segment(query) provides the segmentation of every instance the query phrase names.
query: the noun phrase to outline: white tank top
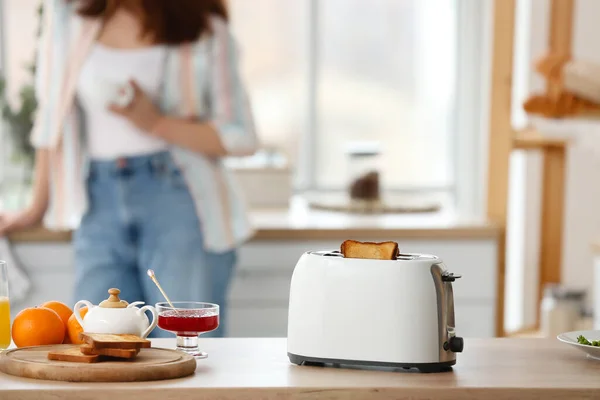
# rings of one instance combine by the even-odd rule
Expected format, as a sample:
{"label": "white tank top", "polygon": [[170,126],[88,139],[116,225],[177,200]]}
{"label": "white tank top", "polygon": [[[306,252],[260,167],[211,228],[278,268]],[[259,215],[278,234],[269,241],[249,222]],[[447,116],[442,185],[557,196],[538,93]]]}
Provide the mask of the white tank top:
{"label": "white tank top", "polygon": [[115,93],[131,79],[135,79],[139,86],[156,102],[161,86],[165,62],[166,48],[162,46],[154,46],[136,49],[115,49],[96,44],[92,49],[82,68],[77,87],[77,96],[85,114],[88,149],[92,159],[114,159],[120,157],[143,155],[166,149],[168,143],[150,136],[122,117],[111,112],[108,107],[114,100]]}

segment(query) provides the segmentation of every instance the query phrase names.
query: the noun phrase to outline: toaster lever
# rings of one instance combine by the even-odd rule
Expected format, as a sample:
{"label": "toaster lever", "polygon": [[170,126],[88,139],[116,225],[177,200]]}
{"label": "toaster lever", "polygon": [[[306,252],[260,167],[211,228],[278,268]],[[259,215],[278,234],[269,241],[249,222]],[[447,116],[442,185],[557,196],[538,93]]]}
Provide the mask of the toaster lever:
{"label": "toaster lever", "polygon": [[451,273],[443,273],[441,277],[443,282],[453,282],[457,279],[459,279],[463,276]]}

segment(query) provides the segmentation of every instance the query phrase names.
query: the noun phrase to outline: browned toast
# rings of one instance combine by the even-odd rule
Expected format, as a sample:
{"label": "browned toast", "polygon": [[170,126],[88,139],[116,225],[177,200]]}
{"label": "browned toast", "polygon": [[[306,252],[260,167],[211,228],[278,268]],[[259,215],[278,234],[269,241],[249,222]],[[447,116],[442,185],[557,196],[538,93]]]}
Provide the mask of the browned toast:
{"label": "browned toast", "polygon": [[135,357],[139,353],[139,349],[128,349],[106,348],[95,348],[90,345],[81,345],[80,349],[82,354],[89,355],[95,355],[113,357],[117,358],[130,359]]}
{"label": "browned toast", "polygon": [[345,258],[373,259],[380,260],[396,260],[399,252],[398,245],[396,242],[390,242],[392,241],[378,243],[368,242],[362,242],[351,240],[345,240],[341,246],[341,252]]}
{"label": "browned toast", "polygon": [[151,342],[134,335],[124,334],[104,334],[86,333],[84,332],[80,334],[80,339],[95,349],[130,349],[151,348]]}
{"label": "browned toast", "polygon": [[87,355],[82,353],[79,347],[72,347],[67,349],[58,351],[53,351],[48,353],[48,359],[55,361],[75,362],[84,363],[95,363],[101,360],[99,355]]}

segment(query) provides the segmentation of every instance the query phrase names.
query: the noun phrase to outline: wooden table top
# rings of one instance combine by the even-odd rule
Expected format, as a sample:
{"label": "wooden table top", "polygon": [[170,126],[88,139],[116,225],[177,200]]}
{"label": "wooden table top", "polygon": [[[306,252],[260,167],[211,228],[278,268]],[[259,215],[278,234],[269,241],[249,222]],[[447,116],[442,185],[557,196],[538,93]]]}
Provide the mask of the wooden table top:
{"label": "wooden table top", "polygon": [[[210,398],[243,400],[248,399],[303,399],[319,397],[329,399],[432,399],[488,398],[499,399],[583,399],[600,398],[600,361],[588,360],[583,353],[554,339],[465,339],[465,353],[459,354],[457,364],[452,372],[433,374],[399,371],[385,371],[297,366],[290,364],[286,354],[286,338],[248,339],[201,339],[202,348],[209,353],[209,358],[197,361],[197,371],[192,377],[169,381],[137,383],[111,383],[81,384],[30,380],[0,374],[0,400],[60,400],[84,398],[88,400],[111,398],[157,400],[163,398]],[[153,340],[153,346],[173,347],[174,339]]]}

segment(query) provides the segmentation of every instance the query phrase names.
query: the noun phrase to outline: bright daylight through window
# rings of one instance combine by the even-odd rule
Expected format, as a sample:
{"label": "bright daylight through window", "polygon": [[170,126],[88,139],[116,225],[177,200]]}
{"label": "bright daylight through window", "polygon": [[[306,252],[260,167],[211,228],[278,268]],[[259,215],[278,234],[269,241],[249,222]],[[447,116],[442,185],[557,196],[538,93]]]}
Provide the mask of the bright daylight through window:
{"label": "bright daylight through window", "polygon": [[383,186],[389,188],[424,187],[451,189],[454,183],[451,144],[454,132],[456,57],[456,0],[333,0],[321,1],[299,0],[231,0],[234,27],[243,49],[243,68],[249,83],[259,129],[265,143],[277,147],[284,147],[294,157],[304,133],[309,143],[306,163],[301,164],[310,170],[309,178],[311,186],[322,188],[345,188],[348,166],[345,152],[348,144],[354,141],[376,141],[380,142]]}
{"label": "bright daylight through window", "polygon": [[[233,30],[240,44],[242,71],[249,88],[261,142],[267,148],[283,152],[299,176],[297,189],[315,189],[336,190],[347,188],[350,167],[346,150],[350,145],[367,141],[376,144],[381,152],[378,158],[382,187],[393,191],[406,190],[445,192],[454,196],[457,184],[457,118],[459,114],[457,78],[461,64],[458,22],[461,0],[230,0]],[[26,66],[32,60],[38,21],[36,13],[39,0],[4,0],[5,63],[11,101],[18,104],[20,91],[30,80]],[[13,165],[4,175],[5,179],[22,180]],[[3,145],[2,164],[10,164],[10,152]]]}

